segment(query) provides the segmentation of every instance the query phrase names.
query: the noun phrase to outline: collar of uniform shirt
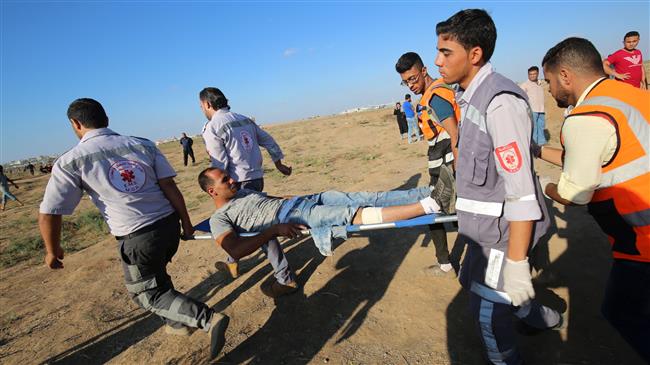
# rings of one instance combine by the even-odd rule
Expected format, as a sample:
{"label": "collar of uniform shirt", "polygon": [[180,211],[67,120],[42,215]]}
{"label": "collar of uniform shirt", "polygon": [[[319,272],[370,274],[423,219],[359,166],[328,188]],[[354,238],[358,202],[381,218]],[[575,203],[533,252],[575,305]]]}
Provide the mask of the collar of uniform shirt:
{"label": "collar of uniform shirt", "polygon": [[99,129],[94,129],[87,132],[84,135],[81,139],[79,143],[83,143],[84,142],[91,138],[102,135],[117,135],[117,133],[108,128],[97,128]]}
{"label": "collar of uniform shirt", "polygon": [[493,68],[490,62],[489,62],[482,66],[468,86],[465,90],[461,92],[460,96],[459,101],[463,103],[469,103],[474,93],[478,87],[484,80],[487,76],[493,72]]}
{"label": "collar of uniform shirt", "polygon": [[580,105],[584,100],[589,93],[601,80],[605,79],[605,77],[601,77],[588,86],[583,92],[579,98],[576,103],[576,106]]}

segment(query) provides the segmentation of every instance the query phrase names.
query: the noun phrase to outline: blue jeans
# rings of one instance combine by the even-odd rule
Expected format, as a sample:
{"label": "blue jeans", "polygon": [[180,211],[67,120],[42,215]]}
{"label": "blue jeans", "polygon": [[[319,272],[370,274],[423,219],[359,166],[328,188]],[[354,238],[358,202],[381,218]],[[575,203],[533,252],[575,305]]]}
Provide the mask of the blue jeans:
{"label": "blue jeans", "polygon": [[411,142],[411,136],[415,135],[416,136],[415,141],[417,141],[420,137],[420,131],[418,126],[417,119],[416,117],[408,118],[407,116],[406,121],[407,119],[408,129],[408,140],[410,144]]}
{"label": "blue jeans", "polygon": [[304,196],[283,203],[294,204],[290,207],[281,207],[280,211],[288,210],[286,217],[281,217],[281,223],[290,223],[308,225],[313,239],[322,256],[332,256],[332,238],[347,238],[346,226],[352,224],[353,218],[359,207],[381,207],[412,204],[431,195],[431,189],[427,186],[413,189],[383,192],[364,192],[348,193],[336,191],[328,191],[316,194]]}
{"label": "blue jeans", "polygon": [[547,143],[544,132],[545,128],[545,113],[533,112],[533,139],[535,143],[541,146]]}

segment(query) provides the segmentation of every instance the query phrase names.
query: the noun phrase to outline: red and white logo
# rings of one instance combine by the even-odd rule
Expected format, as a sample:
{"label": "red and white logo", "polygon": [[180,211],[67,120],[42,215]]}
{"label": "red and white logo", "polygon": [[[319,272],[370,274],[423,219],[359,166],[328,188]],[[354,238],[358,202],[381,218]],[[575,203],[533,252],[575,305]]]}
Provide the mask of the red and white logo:
{"label": "red and white logo", "polygon": [[146,180],[146,174],[144,169],[139,162],[130,160],[117,161],[109,168],[108,177],[113,187],[122,192],[131,193],[136,192],[142,188]]}
{"label": "red and white logo", "polygon": [[521,168],[522,164],[522,159],[520,151],[516,142],[512,142],[506,145],[495,148],[496,155],[502,168],[506,171],[510,173],[516,172]]}
{"label": "red and white logo", "polygon": [[637,54],[623,58],[634,65],[639,65],[641,60],[641,55],[636,55]]}
{"label": "red and white logo", "polygon": [[252,138],[248,132],[246,131],[241,131],[240,133],[241,141],[244,146],[245,149],[249,151],[253,148],[253,142]]}

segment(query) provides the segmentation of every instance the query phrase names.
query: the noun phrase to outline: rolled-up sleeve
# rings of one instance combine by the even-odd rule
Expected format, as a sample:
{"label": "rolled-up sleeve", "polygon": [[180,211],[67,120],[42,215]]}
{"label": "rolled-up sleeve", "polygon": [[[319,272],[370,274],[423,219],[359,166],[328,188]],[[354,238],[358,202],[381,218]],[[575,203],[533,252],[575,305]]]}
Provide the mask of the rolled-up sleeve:
{"label": "rolled-up sleeve", "polygon": [[488,134],[491,136],[494,148],[494,156],[497,172],[504,180],[505,194],[504,217],[509,221],[529,221],[541,218],[541,209],[537,200],[535,185],[537,180],[533,175],[531,165],[530,144],[532,129],[532,122],[528,105],[526,101],[510,94],[502,94],[496,96],[488,106],[486,123]]}
{"label": "rolled-up sleeve", "polygon": [[255,126],[257,136],[258,144],[266,149],[269,153],[271,157],[274,162],[283,159],[284,157],[283,153],[280,147],[269,133],[265,131],[256,124],[254,124]]}
{"label": "rolled-up sleeve", "polygon": [[80,201],[83,193],[80,176],[72,171],[62,168],[58,160],[53,167],[51,175],[45,190],[43,200],[40,205],[39,212],[44,214],[61,215],[71,215]]}
{"label": "rolled-up sleeve", "polygon": [[582,205],[589,203],[601,180],[601,166],[610,160],[617,147],[616,130],[605,118],[594,116],[573,116],[566,119],[562,129],[565,153],[563,169],[558,185],[558,192],[561,197],[574,203]]}
{"label": "rolled-up sleeve", "polygon": [[214,129],[213,125],[210,121],[204,129],[202,134],[206,147],[206,149],[211,161],[211,167],[215,167],[220,169],[227,172],[228,166],[228,154],[223,139],[216,135],[216,131]]}

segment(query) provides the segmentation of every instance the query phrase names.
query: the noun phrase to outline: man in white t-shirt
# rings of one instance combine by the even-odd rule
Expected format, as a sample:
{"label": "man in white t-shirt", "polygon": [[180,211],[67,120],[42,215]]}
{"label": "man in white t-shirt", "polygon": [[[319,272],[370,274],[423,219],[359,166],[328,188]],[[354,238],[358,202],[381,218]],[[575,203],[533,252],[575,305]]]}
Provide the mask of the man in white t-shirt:
{"label": "man in white t-shirt", "polygon": [[539,69],[537,66],[533,66],[528,69],[528,80],[519,85],[525,92],[529,99],[528,101],[532,111],[533,117],[533,139],[536,144],[540,146],[544,145],[547,143],[544,132],[545,128],[544,92],[543,82],[538,79],[539,73]]}

